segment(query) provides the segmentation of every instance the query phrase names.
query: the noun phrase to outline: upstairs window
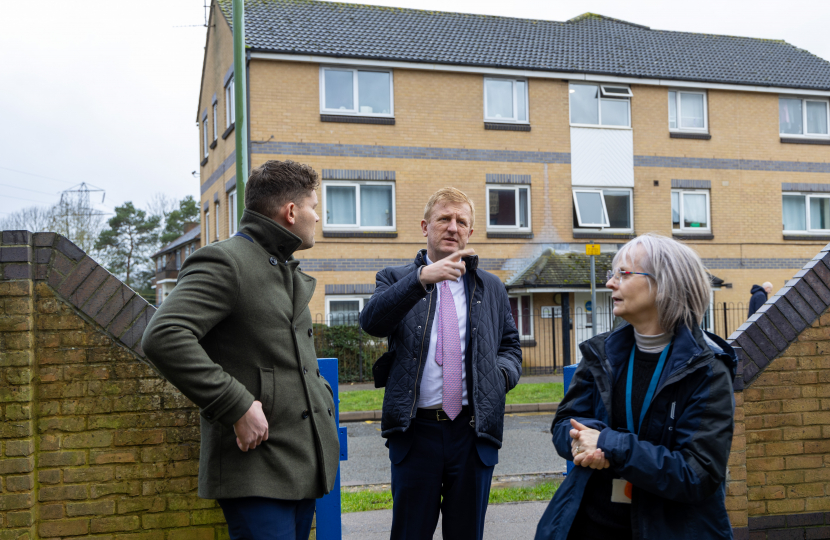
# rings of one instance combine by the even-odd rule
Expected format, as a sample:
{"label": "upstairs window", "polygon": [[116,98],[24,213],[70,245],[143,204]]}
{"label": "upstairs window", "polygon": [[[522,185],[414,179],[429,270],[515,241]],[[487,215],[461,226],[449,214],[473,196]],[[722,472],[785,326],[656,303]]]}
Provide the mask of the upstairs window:
{"label": "upstairs window", "polygon": [[633,95],[629,87],[623,86],[600,85],[573,83],[569,84],[570,107],[570,124],[575,125],[583,125],[617,127],[630,127],[630,99]]}
{"label": "upstairs window", "polygon": [[214,100],[212,108],[213,116],[213,121],[212,126],[213,128],[212,133],[213,137],[213,141],[217,141],[218,135],[217,131],[218,129],[217,125],[218,119],[218,113],[217,115],[218,105]]}
{"label": "upstairs window", "polygon": [[225,87],[226,129],[235,123],[235,90],[234,79],[232,76]]}
{"label": "upstairs window", "polygon": [[830,194],[783,193],[783,230],[810,233],[827,233],[830,229]]}
{"label": "upstairs window", "polygon": [[485,121],[498,122],[528,123],[528,107],[527,84],[526,80],[500,79],[484,78],[484,85]]}
{"label": "upstairs window", "polygon": [[500,184],[494,185],[487,185],[487,225],[487,229],[493,231],[530,231],[530,187]]}
{"label": "upstairs window", "polygon": [[672,227],[673,231],[682,232],[707,232],[711,231],[710,220],[709,197],[709,190],[672,190],[671,194],[672,212]]}
{"label": "upstairs window", "polygon": [[219,230],[220,232],[220,205],[218,201],[215,204],[215,210],[214,214],[215,218],[215,240],[218,241],[220,235]]}
{"label": "upstairs window", "polygon": [[630,232],[632,228],[632,193],[631,189],[611,188],[580,188],[573,190],[574,210],[574,228],[597,229],[607,230],[609,232]]}
{"label": "upstairs window", "polygon": [[828,125],[830,121],[828,114],[828,99],[811,99],[785,98],[781,97],[779,101],[779,113],[780,135],[785,136],[813,136],[828,137]]}
{"label": "upstairs window", "polygon": [[176,250],[175,253],[175,266],[176,270],[180,270],[181,268],[182,259],[181,254],[181,250]]}
{"label": "upstairs window", "polygon": [[207,115],[205,115],[202,122],[203,156],[204,158],[208,158],[209,149],[208,134],[208,120]]}
{"label": "upstairs window", "polygon": [[362,182],[332,181],[323,183],[324,220],[323,224],[325,228],[332,230],[360,230],[395,231],[395,184],[388,182]]}
{"label": "upstairs window", "polygon": [[321,112],[329,114],[340,114],[366,116],[378,116],[393,117],[393,88],[391,71],[378,70],[339,68],[321,68]]}
{"label": "upstairs window", "polygon": [[235,235],[238,229],[237,218],[238,210],[237,212],[236,195],[236,187],[228,193],[228,203],[229,233],[229,237]]}
{"label": "upstairs window", "polygon": [[672,131],[683,131],[704,132],[708,131],[706,93],[704,92],[681,91],[669,91],[669,129]]}
{"label": "upstairs window", "polygon": [[204,220],[205,224],[205,245],[209,244],[211,240],[210,239],[210,214],[209,210],[205,210],[204,214],[205,214]]}

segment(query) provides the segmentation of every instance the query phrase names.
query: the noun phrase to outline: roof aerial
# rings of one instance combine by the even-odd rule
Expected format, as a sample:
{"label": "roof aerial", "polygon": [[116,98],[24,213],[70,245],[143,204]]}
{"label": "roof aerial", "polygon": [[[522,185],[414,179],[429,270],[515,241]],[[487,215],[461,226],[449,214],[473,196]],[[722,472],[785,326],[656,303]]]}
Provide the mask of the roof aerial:
{"label": "roof aerial", "polygon": [[[564,22],[420,10],[306,0],[246,0],[245,5],[247,47],[253,51],[303,55],[501,68],[775,87],[830,90],[830,62],[780,40],[657,30],[644,26],[588,12]],[[217,0],[226,18],[231,24],[231,0]]]}

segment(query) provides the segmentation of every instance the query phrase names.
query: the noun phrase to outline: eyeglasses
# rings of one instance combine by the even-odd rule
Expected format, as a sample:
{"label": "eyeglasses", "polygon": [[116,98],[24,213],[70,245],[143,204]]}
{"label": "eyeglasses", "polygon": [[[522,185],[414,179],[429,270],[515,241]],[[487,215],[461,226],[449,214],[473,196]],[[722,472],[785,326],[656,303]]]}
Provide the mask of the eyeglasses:
{"label": "eyeglasses", "polygon": [[619,280],[626,276],[633,275],[637,275],[652,276],[648,273],[626,271],[618,269],[614,270],[608,270],[606,274],[606,281],[610,281],[610,280],[615,278]]}

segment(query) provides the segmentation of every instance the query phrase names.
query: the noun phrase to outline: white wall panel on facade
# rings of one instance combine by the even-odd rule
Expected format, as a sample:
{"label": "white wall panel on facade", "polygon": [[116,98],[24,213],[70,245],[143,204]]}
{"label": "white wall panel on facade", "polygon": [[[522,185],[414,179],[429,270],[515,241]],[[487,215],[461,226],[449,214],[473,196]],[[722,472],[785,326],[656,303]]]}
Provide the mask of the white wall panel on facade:
{"label": "white wall panel on facade", "polygon": [[571,127],[571,173],[573,186],[614,187],[634,187],[633,157],[633,130],[587,128]]}

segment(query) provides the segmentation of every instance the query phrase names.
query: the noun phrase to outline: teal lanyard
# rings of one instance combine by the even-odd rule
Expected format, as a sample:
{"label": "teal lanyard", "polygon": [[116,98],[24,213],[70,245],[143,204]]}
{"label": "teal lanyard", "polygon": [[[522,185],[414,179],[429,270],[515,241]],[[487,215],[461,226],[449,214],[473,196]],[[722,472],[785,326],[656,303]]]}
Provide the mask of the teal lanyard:
{"label": "teal lanyard", "polygon": [[[672,343],[670,342],[665,348],[661,354],[642,405],[638,426],[641,431],[644,417],[653,397],[658,382],[662,373],[667,356]],[[632,385],[635,353],[637,348],[635,343],[630,355],[628,367],[626,389],[626,411],[627,427],[629,432],[638,434],[639,430],[635,432],[633,421],[632,398]]]}

